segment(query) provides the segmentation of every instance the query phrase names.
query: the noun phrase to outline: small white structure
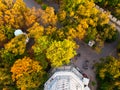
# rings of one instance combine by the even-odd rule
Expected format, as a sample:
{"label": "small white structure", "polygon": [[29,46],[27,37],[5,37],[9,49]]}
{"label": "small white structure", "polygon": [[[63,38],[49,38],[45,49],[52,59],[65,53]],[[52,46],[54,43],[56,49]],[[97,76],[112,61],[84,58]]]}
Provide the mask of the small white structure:
{"label": "small white structure", "polygon": [[88,44],[91,48],[95,43],[95,41],[91,40],[88,42]]}
{"label": "small white structure", "polygon": [[17,29],[16,31],[15,29],[14,35],[16,36],[20,36],[18,35],[24,34],[26,37],[26,43],[30,42],[29,41],[29,39],[26,33],[22,32],[22,30],[21,29]]}
{"label": "small white structure", "polygon": [[[89,88],[88,85],[87,87],[88,83],[90,82],[88,82],[89,80],[85,78],[85,80],[82,74],[75,68],[71,66],[64,66],[56,69],[51,70],[53,71],[51,72],[54,73],[44,85],[44,90],[91,90],[89,89],[85,89],[86,87]],[[86,84],[87,84],[86,86],[85,84]]]}
{"label": "small white structure", "polygon": [[15,29],[14,35],[17,36],[23,34],[24,34],[21,29],[17,29],[16,31]]}

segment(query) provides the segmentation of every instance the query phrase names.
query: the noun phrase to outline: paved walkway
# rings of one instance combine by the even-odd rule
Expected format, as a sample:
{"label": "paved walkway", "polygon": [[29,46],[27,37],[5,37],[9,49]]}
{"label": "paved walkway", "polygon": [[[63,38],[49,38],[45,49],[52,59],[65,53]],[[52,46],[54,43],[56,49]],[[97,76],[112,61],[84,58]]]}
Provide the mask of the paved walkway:
{"label": "paved walkway", "polygon": [[[72,59],[74,65],[80,68],[80,70],[81,70],[89,77],[91,81],[96,82],[94,66],[95,63],[100,61],[99,59],[103,57],[105,57],[111,55],[117,57],[116,48],[118,41],[117,39],[115,42],[108,44],[107,42],[105,45],[101,52],[102,53],[98,53],[96,52],[86,44],[84,42],[80,41],[76,42],[80,45],[80,48],[76,51],[81,54],[80,55],[80,56],[76,58]],[[36,8],[40,8],[40,5],[38,4],[33,0],[24,0],[24,1],[27,5],[27,6],[31,8],[31,7],[35,6]],[[88,69],[85,69],[84,70],[83,65],[85,61],[86,59],[88,62]],[[91,90],[97,90],[96,88],[97,86],[90,85]],[[117,26],[118,31],[120,31],[120,28]],[[55,7],[57,5],[52,4],[51,5]],[[120,35],[119,38],[120,40]],[[58,8],[57,6],[56,8]]]}

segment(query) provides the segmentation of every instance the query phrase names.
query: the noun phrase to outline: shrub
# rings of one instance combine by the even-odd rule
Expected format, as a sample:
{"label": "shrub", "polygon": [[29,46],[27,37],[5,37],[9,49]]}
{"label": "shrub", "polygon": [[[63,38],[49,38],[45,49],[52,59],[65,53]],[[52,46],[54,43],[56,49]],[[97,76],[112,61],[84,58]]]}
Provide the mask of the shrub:
{"label": "shrub", "polygon": [[42,5],[42,9],[45,10],[48,6],[49,5],[43,4]]}

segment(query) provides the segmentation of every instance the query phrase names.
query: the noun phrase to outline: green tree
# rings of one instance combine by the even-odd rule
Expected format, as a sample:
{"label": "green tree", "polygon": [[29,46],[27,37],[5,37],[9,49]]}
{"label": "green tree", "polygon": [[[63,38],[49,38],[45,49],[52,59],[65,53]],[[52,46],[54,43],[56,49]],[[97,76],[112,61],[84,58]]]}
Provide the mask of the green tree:
{"label": "green tree", "polygon": [[87,32],[85,33],[87,34],[85,38],[85,42],[87,42],[87,43],[91,40],[95,40],[97,36],[98,32],[97,32],[96,28],[89,27]]}
{"label": "green tree", "polygon": [[98,64],[97,69],[97,76],[99,80],[100,84],[100,90],[115,90],[113,89],[119,90],[120,86],[119,88],[120,84],[120,68],[119,70],[120,66],[120,60],[113,57],[109,57],[111,56],[104,58],[103,58],[101,63]]}
{"label": "green tree", "polygon": [[46,51],[49,47],[51,43],[51,39],[46,36],[41,36],[41,37],[35,40],[35,43],[32,47],[32,48],[34,52],[34,56],[36,60],[40,61],[42,66],[44,69],[47,68],[48,64],[46,56]]}
{"label": "green tree", "polygon": [[35,59],[41,62],[42,65],[44,69],[48,67],[47,66],[48,64],[54,67],[56,67],[60,66],[64,64],[68,64],[69,63],[71,58],[74,57],[75,53],[76,54],[75,50],[77,47],[76,43],[72,41],[68,40],[59,41],[55,41],[46,36],[42,36],[38,39],[36,39],[35,43],[32,48],[34,52]]}
{"label": "green tree", "polygon": [[4,88],[8,88],[10,89],[8,90],[12,90],[9,88],[14,87],[13,86],[14,84],[11,77],[11,73],[10,73],[8,68],[4,67],[5,68],[0,68],[0,89],[2,90]]}
{"label": "green tree", "polygon": [[99,3],[100,5],[105,6],[113,7],[117,5],[119,2],[120,4],[120,1],[118,0],[94,0],[95,3]]}
{"label": "green tree", "polygon": [[103,41],[112,42],[110,41],[115,41],[116,40],[118,36],[118,32],[115,27],[116,26],[112,25],[105,24],[102,28],[98,29],[98,33],[99,33]]}

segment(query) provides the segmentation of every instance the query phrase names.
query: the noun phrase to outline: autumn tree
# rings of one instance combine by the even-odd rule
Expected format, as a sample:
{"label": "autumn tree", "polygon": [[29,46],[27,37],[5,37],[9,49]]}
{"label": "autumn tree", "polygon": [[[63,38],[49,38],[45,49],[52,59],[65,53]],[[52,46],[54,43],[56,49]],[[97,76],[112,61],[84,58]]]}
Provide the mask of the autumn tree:
{"label": "autumn tree", "polygon": [[46,55],[51,64],[52,67],[57,67],[67,64],[69,64],[71,58],[75,56],[73,55],[76,55],[76,53],[75,49],[77,48],[76,44],[72,41],[66,40],[62,41],[53,41],[49,48],[48,47]]}
{"label": "autumn tree", "polygon": [[95,3],[99,3],[101,5],[105,7],[106,6],[114,7],[115,6],[119,3],[120,3],[120,1],[118,0],[94,0]]}
{"label": "autumn tree", "polygon": [[16,30],[12,29],[12,27],[7,25],[3,26],[1,24],[0,28],[0,32],[4,34],[2,35],[5,35],[8,40],[12,39],[14,36],[14,31]]}
{"label": "autumn tree", "polygon": [[115,29],[115,25],[111,25],[105,24],[105,26],[104,24],[102,28],[98,28],[98,32],[100,35],[103,41],[111,42],[112,41],[116,40],[118,36],[118,32],[116,28]]}
{"label": "autumn tree", "polygon": [[40,9],[36,10],[34,9],[35,14],[34,14],[36,17],[36,22],[33,24],[31,25],[33,26],[29,27],[27,31],[30,33],[29,36],[32,37],[34,36],[34,38],[38,37],[39,39],[39,36],[45,35],[49,36],[48,35],[53,38],[56,38],[57,34],[56,35],[57,29],[57,23],[58,19],[57,21],[57,16],[54,11],[54,8],[52,7],[48,7],[44,10]]}
{"label": "autumn tree", "polygon": [[0,0],[0,9],[1,7],[0,12],[0,17],[3,17],[1,18],[0,19],[1,25],[5,25],[3,26],[8,25],[12,27],[13,28],[17,28],[15,29],[20,28],[21,28],[25,29],[31,27],[37,20],[37,18],[34,7],[33,9],[31,9],[27,8],[27,7],[24,2],[23,0],[14,0],[16,1],[12,0]]}
{"label": "autumn tree", "polygon": [[39,55],[39,54],[45,52],[43,51],[47,51],[45,50],[49,47],[50,43],[50,39],[46,36],[43,36],[38,39],[36,41],[33,47],[31,48],[33,48],[35,53]]}
{"label": "autumn tree", "polygon": [[13,38],[10,42],[5,45],[5,50],[7,50],[7,51],[12,53],[16,55],[19,54],[17,55],[21,55],[25,52],[26,44],[26,37],[27,39],[26,35],[22,34],[22,35],[17,36]]}
{"label": "autumn tree", "polygon": [[[78,1],[70,0],[62,0],[60,6],[60,8],[58,14],[59,20],[63,29],[64,27],[63,31],[66,37],[72,36],[70,37],[73,38],[77,38],[82,39],[86,36],[88,37],[90,36],[90,37],[90,38],[87,38],[90,39],[95,39],[96,35],[99,34],[96,32],[98,32],[96,27],[98,26],[102,27],[103,25],[108,23],[109,22],[109,18],[108,17],[109,13],[103,13],[98,10],[95,6],[95,5],[92,1],[86,0],[76,0]],[[90,35],[90,34],[88,33],[93,31],[89,31],[93,29],[93,30],[95,31],[94,38],[91,38],[92,37]],[[92,28],[92,29],[89,29],[91,28]]]}
{"label": "autumn tree", "polygon": [[74,57],[75,53],[76,54],[75,50],[77,47],[76,43],[72,41],[68,40],[58,41],[52,39],[46,36],[43,36],[38,39],[36,39],[35,43],[32,48],[34,52],[35,59],[40,61],[44,68],[47,67],[47,64],[52,65],[50,66],[56,67],[66,64],[68,64],[69,63],[71,58]]}
{"label": "autumn tree", "polygon": [[[108,23],[109,21],[108,15],[99,11],[96,7],[95,9],[95,5],[94,3],[87,0],[83,1],[84,0],[79,1],[79,0],[78,1],[70,0],[71,1],[67,0],[63,0],[65,1],[62,1],[62,4],[60,8],[59,12],[61,13],[60,15],[59,17],[62,18],[62,16],[61,15],[63,14],[64,19],[68,19],[65,21],[69,21],[71,22],[66,22],[65,24],[69,25],[70,24],[77,25],[75,24],[79,25],[79,24],[81,25],[83,29],[87,29],[89,27],[96,27],[98,23],[99,24],[102,24],[100,25]],[[66,20],[61,21],[63,20],[60,19],[61,23],[62,21],[64,26],[64,21]],[[62,14],[61,12],[63,12]]]}
{"label": "autumn tree", "polygon": [[100,51],[101,48],[99,47],[103,47],[104,43],[104,42],[108,41],[112,41],[116,40],[117,36],[117,31],[114,26],[108,25],[109,21],[109,17],[108,17],[110,13],[108,12],[104,13],[100,11],[95,7],[95,3],[91,0],[76,0],[78,1],[70,0],[61,0],[60,4],[60,8],[58,14],[58,19],[60,23],[60,31],[56,31],[58,32],[62,32],[57,36],[61,37],[60,35],[62,35],[62,39],[63,38],[71,39],[76,38],[84,40],[87,44],[90,40],[94,40],[95,41],[95,45],[94,45],[96,50],[99,51]]}
{"label": "autumn tree", "polygon": [[41,36],[41,37],[35,40],[35,43],[32,47],[32,48],[34,52],[35,59],[41,62],[41,66],[42,65],[44,69],[47,68],[48,64],[46,56],[46,51],[49,47],[51,43],[51,39],[49,37],[45,36]]}
{"label": "autumn tree", "polygon": [[85,42],[87,43],[91,40],[95,40],[97,36],[98,33],[96,28],[89,27],[87,32],[86,33],[87,35],[85,37]]}
{"label": "autumn tree", "polygon": [[56,26],[57,22],[57,15],[55,15],[54,8],[52,7],[47,7],[43,12],[42,10],[40,17],[40,21],[41,25],[48,26]]}
{"label": "autumn tree", "polygon": [[45,34],[46,35],[51,36],[55,34],[57,30],[57,27],[51,26],[47,26],[49,27],[46,27],[44,32]]}
{"label": "autumn tree", "polygon": [[101,62],[101,64],[100,62],[97,66],[97,76],[99,80],[100,84],[100,90],[113,90],[114,89],[119,90],[120,88],[120,78],[119,80],[120,76],[120,69],[119,71],[120,65],[120,60],[113,57],[105,57],[107,58],[103,58]]}
{"label": "autumn tree", "polygon": [[42,69],[42,68],[39,62],[31,59],[28,57],[24,57],[24,58],[16,60],[16,61],[12,67],[11,69],[12,75],[12,79],[15,83],[16,82],[17,87],[20,88],[22,89],[20,90],[27,90],[27,88],[34,88],[40,86],[43,82],[43,76],[45,73]]}
{"label": "autumn tree", "polygon": [[1,49],[1,56],[3,60],[3,62],[6,62],[8,64],[12,64],[14,61],[16,56],[16,58],[17,58],[22,55],[23,55],[26,49],[26,37],[23,33],[22,35],[17,36],[12,39],[11,38],[11,42],[10,40],[7,44],[5,44],[3,49]]}
{"label": "autumn tree", "polygon": [[[1,68],[0,66],[0,89],[2,90],[3,88],[11,88],[13,86],[11,85],[15,85],[14,84],[11,77],[11,72],[10,74],[9,69],[4,67],[5,68]],[[12,89],[10,89],[10,90],[11,90]]]}
{"label": "autumn tree", "polygon": [[[3,17],[3,21],[2,19],[3,23],[1,24],[6,25],[11,25],[12,27],[19,28],[19,25],[20,27],[23,23],[22,24],[23,18],[22,20],[23,16],[21,15],[20,8],[23,9],[24,11],[25,5],[22,1],[23,0],[16,0],[15,2],[12,0],[8,0],[10,1],[4,0],[5,1],[1,0],[0,0],[1,4],[1,8],[4,8],[0,10],[1,14],[1,17]],[[3,5],[4,7],[5,8],[2,7]],[[20,4],[20,7],[19,6]]]}
{"label": "autumn tree", "polygon": [[2,43],[6,40],[6,37],[4,33],[2,32],[0,32],[0,46],[4,46],[3,45]]}
{"label": "autumn tree", "polygon": [[38,24],[40,23],[35,22],[37,23],[33,23],[35,24],[27,30],[29,32],[28,36],[31,38],[32,38],[36,39],[41,37],[44,33],[44,27],[40,25]]}

